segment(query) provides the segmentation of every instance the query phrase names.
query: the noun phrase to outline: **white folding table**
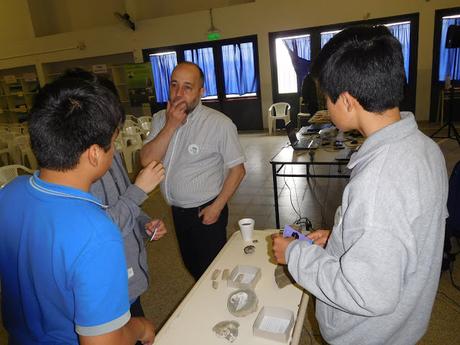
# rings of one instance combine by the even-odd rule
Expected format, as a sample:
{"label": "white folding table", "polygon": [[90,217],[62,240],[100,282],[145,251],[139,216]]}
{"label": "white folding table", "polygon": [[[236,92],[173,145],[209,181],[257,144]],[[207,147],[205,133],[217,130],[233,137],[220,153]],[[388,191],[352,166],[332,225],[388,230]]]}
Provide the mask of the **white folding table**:
{"label": "white folding table", "polygon": [[[276,265],[271,254],[271,242],[270,235],[278,230],[255,230],[252,238],[258,242],[250,243],[242,241],[240,232],[235,232],[207,270],[191,290],[158,333],[155,340],[155,345],[213,344],[275,345],[276,341],[253,336],[252,327],[260,309],[264,306],[282,307],[291,310],[295,316],[295,323],[288,344],[294,345],[298,344],[308,302],[308,297],[300,287],[291,284],[281,289],[275,284],[274,273]],[[232,270],[237,265],[252,265],[260,268],[262,273],[261,277],[254,290],[259,300],[257,311],[245,317],[235,317],[227,309],[227,297],[236,289],[227,287],[227,282],[222,279],[222,273],[224,269]],[[223,338],[219,338],[212,330],[213,326],[224,320],[234,320],[240,324],[238,338],[232,343]],[[216,268],[222,271],[217,280],[218,284],[217,289],[213,288],[212,275]],[[251,254],[245,254],[242,249],[249,244],[255,245],[255,252]]]}

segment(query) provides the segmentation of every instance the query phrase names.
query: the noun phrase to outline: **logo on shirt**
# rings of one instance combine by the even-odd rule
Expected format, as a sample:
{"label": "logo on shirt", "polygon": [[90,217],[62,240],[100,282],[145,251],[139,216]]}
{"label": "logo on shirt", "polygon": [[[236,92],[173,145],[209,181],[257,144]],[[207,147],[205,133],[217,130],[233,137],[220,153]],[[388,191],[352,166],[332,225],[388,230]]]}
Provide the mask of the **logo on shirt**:
{"label": "logo on shirt", "polygon": [[190,144],[188,147],[188,152],[193,155],[197,155],[199,152],[200,151],[198,145],[194,144]]}

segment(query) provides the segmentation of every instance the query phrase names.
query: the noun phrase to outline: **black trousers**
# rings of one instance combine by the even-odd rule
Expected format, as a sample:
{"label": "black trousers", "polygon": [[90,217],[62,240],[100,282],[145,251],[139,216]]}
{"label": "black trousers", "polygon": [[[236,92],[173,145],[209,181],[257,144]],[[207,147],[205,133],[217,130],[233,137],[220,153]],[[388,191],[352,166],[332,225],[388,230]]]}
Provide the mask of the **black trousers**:
{"label": "black trousers", "polygon": [[[144,312],[142,306],[140,302],[140,297],[139,297],[131,304],[130,309],[131,317],[145,317]],[[141,345],[143,344],[139,341],[134,345]]]}
{"label": "black trousers", "polygon": [[172,206],[173,219],[178,240],[179,246],[184,264],[193,277],[198,280],[225,244],[226,242],[226,228],[228,221],[228,209],[227,204],[223,209],[216,223],[209,225],[202,224],[202,220],[198,216],[199,211],[213,202],[213,200],[201,206],[193,208],[183,208]]}

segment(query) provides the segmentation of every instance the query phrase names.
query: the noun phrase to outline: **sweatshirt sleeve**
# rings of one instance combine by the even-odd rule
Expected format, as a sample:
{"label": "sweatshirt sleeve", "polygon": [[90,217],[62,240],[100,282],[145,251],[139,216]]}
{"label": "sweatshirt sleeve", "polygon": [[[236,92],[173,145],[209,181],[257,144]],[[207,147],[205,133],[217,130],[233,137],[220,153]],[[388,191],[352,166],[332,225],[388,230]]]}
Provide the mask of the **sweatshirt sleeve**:
{"label": "sweatshirt sleeve", "polygon": [[390,313],[395,309],[400,297],[400,293],[403,283],[404,268],[407,264],[407,249],[400,239],[393,237],[389,232],[379,228],[355,229],[355,231],[362,234],[340,257],[331,256],[322,246],[310,245],[301,241],[294,241],[290,246],[286,255],[289,270],[294,279],[302,286],[326,304],[352,314],[366,316],[376,316]]}
{"label": "sweatshirt sleeve", "polygon": [[121,230],[123,238],[134,229],[137,219],[141,214],[141,210],[140,205],[149,197],[140,188],[131,183],[123,194],[121,194],[116,202],[108,207],[106,211],[110,218],[118,225]]}

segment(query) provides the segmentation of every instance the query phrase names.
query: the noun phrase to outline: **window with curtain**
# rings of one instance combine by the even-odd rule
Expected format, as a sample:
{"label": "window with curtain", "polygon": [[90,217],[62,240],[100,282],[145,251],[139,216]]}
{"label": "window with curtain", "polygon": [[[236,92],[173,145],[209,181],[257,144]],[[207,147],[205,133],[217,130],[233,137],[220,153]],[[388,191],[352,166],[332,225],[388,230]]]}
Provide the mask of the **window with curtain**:
{"label": "window with curtain", "polygon": [[409,76],[410,40],[410,22],[402,22],[400,23],[393,23],[385,24],[389,30],[392,34],[394,36],[398,39],[401,44],[404,62],[404,66],[406,78],[408,81]]}
{"label": "window with curtain", "polygon": [[[289,102],[294,112],[298,111],[296,107],[300,93],[299,85],[302,78],[299,74],[306,73],[295,64],[302,59],[309,60],[311,55],[312,62],[326,43],[344,28],[356,25],[388,25],[391,32],[402,44],[405,71],[407,79],[406,95],[401,105],[404,110],[415,110],[415,105],[417,58],[417,38],[419,23],[419,13],[413,13],[404,15],[350,22],[329,24],[325,26],[299,28],[294,30],[274,32],[269,33],[270,56],[273,85],[273,102]],[[302,50],[298,41],[305,43],[303,47],[304,56],[301,55]],[[441,14],[445,16],[458,13],[450,12]],[[409,75],[409,71],[415,75]]]}
{"label": "window with curtain", "polygon": [[164,103],[168,101],[169,89],[169,83],[171,74],[174,68],[177,64],[177,59],[176,52],[167,52],[163,53],[149,54],[150,62],[151,62],[154,82],[157,102],[160,103]]}
{"label": "window with curtain", "polygon": [[310,56],[311,52],[310,45],[310,35],[300,35],[302,36],[297,36],[277,38],[275,41],[278,87],[279,94],[297,93],[305,76],[309,72],[310,64]]}
{"label": "window with curtain", "polygon": [[[401,44],[403,54],[404,62],[404,70],[406,74],[406,80],[409,75],[409,68],[410,46],[410,22],[401,22],[403,23],[398,23],[384,24],[390,31],[392,35],[396,37]],[[323,32],[321,34],[321,48],[336,34],[341,31],[339,30],[335,31]]]}
{"label": "window with curtain", "polygon": [[440,46],[439,69],[438,77],[440,81],[444,81],[448,75],[451,80],[460,80],[460,48],[445,48],[446,42],[447,30],[450,25],[460,25],[460,14],[458,15],[442,17],[442,22],[441,37]]}
{"label": "window with curtain", "polygon": [[[410,22],[403,22],[399,23],[395,23],[385,24],[390,31],[399,41],[401,43],[404,62],[404,66],[406,77],[408,80],[409,72],[409,68],[410,46]],[[323,32],[321,34],[321,48],[336,34],[341,31],[339,30],[335,31]]]}
{"label": "window with curtain", "polygon": [[240,43],[225,45],[222,46],[222,58],[224,77],[224,84],[225,94],[227,98],[247,96],[255,96],[257,91],[258,85],[255,71],[254,54],[254,49],[252,41],[245,43]]}
{"label": "window with curtain", "polygon": [[184,50],[184,57],[185,61],[189,61],[194,63],[198,65],[203,71],[205,78],[204,83],[204,87],[205,91],[202,99],[217,99],[217,92],[216,77],[214,63],[214,56],[212,47],[205,47],[207,48],[191,49]]}
{"label": "window with curtain", "polygon": [[335,31],[321,32],[320,36],[321,38],[321,48],[323,48],[326,43],[336,34],[342,30],[337,30]]}

